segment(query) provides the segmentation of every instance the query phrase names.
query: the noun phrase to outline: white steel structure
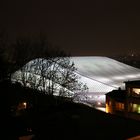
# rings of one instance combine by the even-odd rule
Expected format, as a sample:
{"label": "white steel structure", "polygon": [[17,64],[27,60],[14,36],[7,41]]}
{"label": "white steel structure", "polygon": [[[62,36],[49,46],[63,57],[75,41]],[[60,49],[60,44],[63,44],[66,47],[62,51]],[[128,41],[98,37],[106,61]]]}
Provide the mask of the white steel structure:
{"label": "white steel structure", "polygon": [[135,80],[140,79],[140,69],[136,68],[133,67],[122,63],[107,57],[72,57],[72,61],[74,62],[77,69],[77,72],[80,76],[81,74],[81,81],[87,83],[87,85],[89,88],[89,92],[96,92],[101,93],[101,92],[105,93],[110,91],[114,89],[118,89],[119,87],[124,88],[124,82],[127,81]]}
{"label": "white steel structure", "polygon": [[[92,56],[94,57],[71,57],[71,61],[73,61],[77,70],[77,75],[78,75],[82,78],[78,79],[82,82],[87,84],[88,88],[89,88],[88,93],[78,93],[80,97],[81,100],[83,96],[83,100],[87,100],[90,102],[97,102],[97,103],[100,107],[100,102],[105,103],[105,98],[104,94],[115,89],[122,88],[124,88],[124,82],[127,81],[137,80],[140,79],[140,69],[136,68],[133,67],[122,63],[107,57],[98,57]],[[19,70],[13,74],[12,79],[14,81],[18,81],[20,79],[21,71]],[[30,70],[27,70],[31,72],[30,65],[34,63],[37,59],[35,59],[26,64],[27,66]],[[35,64],[34,68],[38,67]],[[42,76],[40,75],[35,75],[38,76]],[[57,86],[60,87],[62,86]]]}

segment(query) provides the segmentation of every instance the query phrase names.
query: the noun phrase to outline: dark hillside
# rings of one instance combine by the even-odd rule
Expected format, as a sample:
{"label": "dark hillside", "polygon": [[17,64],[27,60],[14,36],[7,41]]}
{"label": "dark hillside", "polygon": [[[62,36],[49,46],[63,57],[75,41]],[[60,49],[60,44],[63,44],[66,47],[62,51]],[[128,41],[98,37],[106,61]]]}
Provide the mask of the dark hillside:
{"label": "dark hillside", "polygon": [[[12,85],[11,83],[5,82],[6,83],[1,83],[0,87],[2,91],[0,95],[3,106],[1,106],[3,120],[7,125],[3,128],[7,135],[5,135],[5,139],[9,139],[7,137],[11,139],[15,139],[21,136],[31,134],[35,134],[34,140],[55,140],[62,139],[60,140],[67,139],[94,139],[101,140],[99,139],[118,140],[123,140],[130,137],[140,134],[140,122],[133,120],[111,115],[94,109],[87,106],[81,104],[77,104],[73,103],[66,98],[55,97],[49,96],[37,91],[21,87],[20,85],[16,84]],[[12,109],[21,101],[25,101],[30,105],[27,109],[21,112],[20,111],[20,115],[15,115],[16,110]],[[28,131],[30,127],[30,131]]]}

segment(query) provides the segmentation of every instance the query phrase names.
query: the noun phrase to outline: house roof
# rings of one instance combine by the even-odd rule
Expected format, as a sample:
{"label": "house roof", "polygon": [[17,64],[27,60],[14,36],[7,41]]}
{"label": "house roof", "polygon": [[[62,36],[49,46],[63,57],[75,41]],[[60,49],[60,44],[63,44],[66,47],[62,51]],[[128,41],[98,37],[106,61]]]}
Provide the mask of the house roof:
{"label": "house roof", "polygon": [[121,89],[117,90],[114,90],[110,92],[109,92],[105,95],[108,96],[114,99],[119,101],[123,101],[126,97],[126,90],[122,90]]}
{"label": "house roof", "polygon": [[130,84],[135,85],[133,84],[138,85],[140,85],[140,80],[137,80],[133,81],[127,81],[123,82],[126,84]]}

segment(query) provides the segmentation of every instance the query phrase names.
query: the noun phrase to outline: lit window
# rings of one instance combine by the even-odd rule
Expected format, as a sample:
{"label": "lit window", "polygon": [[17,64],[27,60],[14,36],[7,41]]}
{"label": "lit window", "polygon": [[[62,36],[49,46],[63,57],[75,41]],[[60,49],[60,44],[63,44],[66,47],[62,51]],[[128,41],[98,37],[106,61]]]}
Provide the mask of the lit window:
{"label": "lit window", "polygon": [[23,103],[19,103],[17,107],[18,110],[22,110],[27,108],[27,102],[21,102]]}
{"label": "lit window", "polygon": [[119,111],[124,110],[124,104],[119,102],[116,102],[116,110],[121,110]]}
{"label": "lit window", "polygon": [[138,108],[138,113],[140,113],[140,104]]}
{"label": "lit window", "polygon": [[133,88],[132,90],[133,96],[140,96],[140,88]]}
{"label": "lit window", "polygon": [[106,113],[109,113],[109,107],[107,103],[106,106]]}
{"label": "lit window", "polygon": [[139,113],[140,113],[140,105],[138,104],[132,104],[132,112]]}

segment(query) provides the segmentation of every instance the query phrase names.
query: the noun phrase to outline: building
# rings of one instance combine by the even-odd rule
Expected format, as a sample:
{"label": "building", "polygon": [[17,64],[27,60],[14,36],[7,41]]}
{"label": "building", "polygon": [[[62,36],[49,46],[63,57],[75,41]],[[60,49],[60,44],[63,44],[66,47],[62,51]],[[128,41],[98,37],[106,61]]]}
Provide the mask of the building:
{"label": "building", "polygon": [[[84,56],[86,57],[71,57],[71,62],[74,62],[74,64],[77,69],[76,73],[79,78],[79,81],[86,84],[88,87],[88,92],[94,95],[96,93],[104,95],[104,94],[116,89],[119,87],[123,88],[125,86],[124,85],[123,81],[127,81],[129,80],[134,81],[132,80],[140,79],[140,69],[136,68],[133,67],[122,63],[107,57],[92,56],[88,57]],[[24,77],[25,80],[28,77],[27,81],[31,81],[31,82],[33,85],[35,81],[36,83],[36,80],[32,80],[35,78],[29,78],[32,77],[27,75],[30,75],[38,77],[37,78],[41,76],[41,72],[40,67],[42,67],[42,65],[47,67],[48,66],[48,60],[46,59],[37,58],[37,59],[32,60],[29,62],[21,69],[12,74],[11,80],[14,82],[14,81],[19,82],[21,83]],[[53,64],[52,62],[52,65],[49,64],[51,67]],[[47,72],[47,68],[45,69]],[[63,72],[63,67],[62,70]],[[42,87],[41,85],[40,88]]]}
{"label": "building", "polygon": [[117,89],[119,90],[114,90],[106,94],[106,112],[109,113],[124,116],[130,118],[137,119],[135,120],[140,120],[140,81],[128,81],[126,82],[125,83],[125,90]]}

